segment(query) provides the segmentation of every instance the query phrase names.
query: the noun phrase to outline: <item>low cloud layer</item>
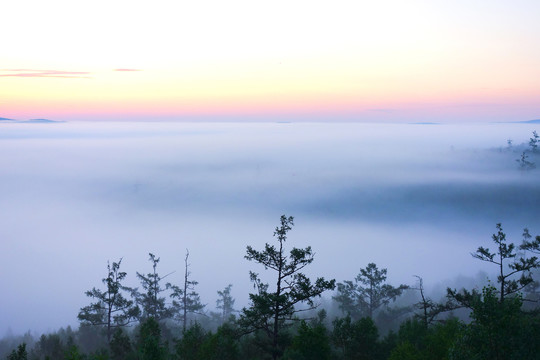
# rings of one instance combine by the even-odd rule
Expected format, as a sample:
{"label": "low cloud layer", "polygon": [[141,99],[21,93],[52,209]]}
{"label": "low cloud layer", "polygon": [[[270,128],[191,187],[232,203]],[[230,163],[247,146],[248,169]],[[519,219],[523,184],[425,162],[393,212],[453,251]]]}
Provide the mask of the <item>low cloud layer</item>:
{"label": "low cloud layer", "polygon": [[13,311],[1,312],[0,323],[16,331],[52,329],[69,324],[76,325],[76,314],[87,302],[83,292],[101,283],[107,261],[122,258],[130,286],[137,286],[135,271],[149,272],[148,251],[162,257],[161,272],[176,271],[169,280],[181,282],[184,251],[189,248],[193,275],[204,302],[213,308],[217,292],[231,282],[239,306],[245,305],[250,288],[248,270],[265,272],[243,259],[246,244],[258,249],[273,241],[272,234],[281,214],[295,215],[296,225],[290,233],[289,246],[312,246],[317,254],[310,272],[340,281],[353,278],[369,261],[387,268],[392,283],[412,283],[416,274],[424,277],[426,288],[446,279],[491,270],[469,255],[480,245],[488,247],[497,222],[502,222],[510,240],[519,243],[522,228],[528,226],[533,234],[540,233],[536,222],[540,214],[540,170],[519,171],[515,153],[505,148],[508,137],[516,144],[528,141],[533,124],[437,125],[303,124],[239,124],[89,123],[24,124],[2,123],[0,165],[0,271],[8,275],[0,279],[3,295],[0,306]]}

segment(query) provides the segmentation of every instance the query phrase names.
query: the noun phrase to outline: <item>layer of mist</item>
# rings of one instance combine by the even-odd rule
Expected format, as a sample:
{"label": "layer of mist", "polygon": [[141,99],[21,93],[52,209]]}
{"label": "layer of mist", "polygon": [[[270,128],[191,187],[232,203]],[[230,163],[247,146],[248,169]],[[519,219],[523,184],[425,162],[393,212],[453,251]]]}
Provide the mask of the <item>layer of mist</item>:
{"label": "layer of mist", "polygon": [[[102,285],[107,262],[123,258],[122,267],[128,274],[127,285],[138,286],[134,272],[150,272],[149,251],[161,257],[159,272],[172,274],[166,280],[180,284],[183,276],[183,261],[186,248],[190,251],[191,270],[204,303],[213,310],[217,291],[232,283],[238,308],[247,304],[250,286],[248,270],[265,271],[243,259],[247,244],[259,249],[272,240],[272,234],[281,214],[295,216],[295,226],[289,236],[289,246],[312,246],[317,255],[308,273],[341,281],[354,278],[369,261],[388,269],[390,283],[415,284],[414,275],[422,276],[427,291],[456,285],[458,277],[474,277],[480,270],[491,274],[491,267],[470,257],[479,245],[488,246],[496,223],[501,222],[510,240],[519,244],[523,227],[528,227],[533,235],[540,233],[540,170],[522,171],[516,161],[537,124],[401,124],[257,123],[198,124],[188,123],[66,123],[44,124],[1,123],[0,128],[0,282],[1,331],[45,331],[76,324],[78,310],[89,303],[83,292]],[[507,139],[513,139],[513,148],[507,147]]]}

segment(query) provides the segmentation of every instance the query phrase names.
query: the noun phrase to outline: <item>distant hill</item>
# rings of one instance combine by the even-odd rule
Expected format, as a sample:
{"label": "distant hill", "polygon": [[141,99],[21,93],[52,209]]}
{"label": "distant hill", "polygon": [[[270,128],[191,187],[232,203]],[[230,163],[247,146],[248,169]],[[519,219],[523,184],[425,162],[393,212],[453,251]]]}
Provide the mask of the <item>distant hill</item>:
{"label": "distant hill", "polygon": [[0,117],[0,123],[1,121],[5,122],[22,123],[61,123],[66,121],[64,121],[53,120],[40,118],[35,119],[23,120],[17,120],[8,118]]}
{"label": "distant hill", "polygon": [[540,124],[540,119],[535,119],[534,120],[520,121],[517,122],[521,123],[525,123]]}
{"label": "distant hill", "polygon": [[30,120],[21,121],[19,122],[28,123],[56,123],[63,122],[65,121],[61,121],[46,119],[28,119]]}

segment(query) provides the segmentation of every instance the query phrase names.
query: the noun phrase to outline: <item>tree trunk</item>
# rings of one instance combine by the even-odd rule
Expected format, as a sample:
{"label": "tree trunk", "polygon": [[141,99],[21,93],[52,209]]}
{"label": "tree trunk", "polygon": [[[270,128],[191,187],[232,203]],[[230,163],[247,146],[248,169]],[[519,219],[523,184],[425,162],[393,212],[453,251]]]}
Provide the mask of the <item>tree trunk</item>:
{"label": "tree trunk", "polygon": [[186,250],[185,263],[185,274],[184,285],[183,300],[182,298],[183,306],[183,331],[185,334],[187,322],[187,300],[188,280],[188,262],[189,252],[190,251]]}
{"label": "tree trunk", "polygon": [[281,294],[282,269],[283,265],[283,240],[280,238],[279,262],[278,273],[276,296],[274,314],[273,340],[273,353],[272,351],[273,360],[276,360],[278,357],[278,342],[279,324],[280,306],[279,302],[279,298]]}

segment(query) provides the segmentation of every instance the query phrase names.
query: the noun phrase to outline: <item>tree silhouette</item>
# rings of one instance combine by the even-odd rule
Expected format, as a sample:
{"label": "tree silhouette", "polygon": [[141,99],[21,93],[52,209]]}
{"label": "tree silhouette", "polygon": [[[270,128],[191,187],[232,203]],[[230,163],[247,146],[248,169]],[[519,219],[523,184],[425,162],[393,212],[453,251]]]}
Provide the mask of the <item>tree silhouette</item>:
{"label": "tree silhouette", "polygon": [[423,324],[426,328],[433,323],[439,314],[455,309],[455,306],[452,306],[452,303],[443,304],[435,302],[430,298],[426,296],[422,277],[415,275],[418,280],[418,287],[411,288],[420,292],[421,300],[413,305],[416,308],[422,312],[419,314],[415,314],[415,317],[421,320]]}
{"label": "tree silhouette", "polygon": [[300,271],[314,261],[314,255],[310,246],[304,249],[292,248],[287,256],[284,247],[287,237],[287,233],[293,228],[293,218],[282,215],[280,219],[280,226],[275,229],[274,236],[277,240],[278,246],[266,244],[264,250],[258,251],[248,245],[245,258],[250,261],[254,261],[275,272],[275,291],[269,291],[269,285],[262,282],[257,273],[250,272],[250,277],[257,292],[249,295],[250,299],[250,306],[243,309],[239,321],[240,326],[247,332],[252,332],[258,330],[263,330],[271,341],[271,355],[274,360],[278,358],[282,352],[280,348],[279,339],[282,329],[288,326],[296,313],[305,309],[299,309],[294,306],[304,302],[309,310],[316,307],[313,298],[320,296],[324,291],[335,288],[335,280],[327,281],[323,278],[317,278],[313,284],[308,277]]}
{"label": "tree silhouette", "polygon": [[236,310],[234,308],[235,299],[231,296],[231,292],[232,284],[227,285],[222,291],[217,291],[219,297],[216,302],[216,307],[221,310],[221,322],[223,323],[227,321],[233,314]]}
{"label": "tree silhouette", "polygon": [[170,273],[162,277],[157,273],[157,266],[160,260],[153,254],[149,252],[149,259],[152,263],[153,271],[145,275],[138,272],[136,273],[145,292],[141,293],[136,290],[133,292],[138,304],[142,307],[142,314],[141,319],[146,319],[151,317],[158,321],[171,317],[172,313],[170,308],[166,304],[166,298],[160,295],[162,293],[166,291],[166,288],[162,287],[162,280],[173,273]]}
{"label": "tree silhouette", "polygon": [[149,317],[141,323],[138,336],[138,352],[139,354],[138,359],[145,360],[163,360],[167,358],[167,350],[162,341],[161,330],[158,322],[154,317]]}
{"label": "tree silhouette", "polygon": [[27,360],[28,354],[26,350],[26,345],[27,344],[23,343],[17,347],[17,350],[13,350],[7,357],[7,360]]}
{"label": "tree silhouette", "polygon": [[525,228],[523,233],[523,237],[524,239],[522,244],[519,248],[523,250],[529,251],[536,254],[540,254],[540,236],[537,235],[534,239],[535,240],[530,240],[532,239],[532,235],[530,235],[528,228]]}
{"label": "tree silhouette", "polygon": [[114,329],[125,326],[136,320],[141,310],[134,305],[133,301],[126,298],[122,292],[132,292],[132,289],[122,285],[122,281],[126,278],[127,273],[119,271],[122,259],[118,260],[120,261],[107,264],[108,274],[102,281],[106,286],[106,290],[102,290],[94,288],[86,293],[87,296],[96,300],[96,302],[82,308],[78,314],[78,318],[81,323],[97,326],[105,326],[108,344],[110,343],[112,334]]}
{"label": "tree silhouette", "polygon": [[184,283],[182,289],[178,286],[168,283],[167,287],[172,289],[171,297],[174,299],[172,303],[172,312],[177,315],[182,324],[183,332],[186,332],[188,313],[200,313],[205,306],[201,303],[199,294],[195,291],[195,287],[199,282],[190,279],[191,272],[189,270],[189,265],[188,261],[189,255],[189,250],[186,250],[186,254],[184,262],[185,266]]}
{"label": "tree silhouette", "polygon": [[392,285],[386,284],[387,275],[387,269],[383,268],[380,271],[375,263],[369,263],[366,268],[362,269],[354,281],[345,281],[342,283],[338,283],[338,294],[333,297],[338,303],[343,312],[349,315],[355,319],[365,316],[372,318],[375,311],[383,305],[388,305],[390,301],[394,301],[408,286],[403,284],[396,288]]}
{"label": "tree silhouette", "polygon": [[[480,246],[475,253],[470,254],[475,258],[496,265],[498,268],[497,282],[499,283],[499,302],[503,302],[508,296],[518,292],[533,282],[531,271],[540,266],[537,257],[528,257],[518,256],[514,243],[507,243],[506,235],[503,231],[501,223],[496,224],[497,232],[492,235],[492,239],[496,246],[496,250],[493,252],[488,248]],[[464,306],[471,308],[471,301],[481,295],[475,290],[470,292],[463,290],[461,295],[455,290],[447,289],[449,298],[454,299]]]}
{"label": "tree silhouette", "polygon": [[516,163],[517,161],[521,170],[531,170],[535,168],[536,166],[534,163],[526,159],[530,158],[529,157],[526,153],[527,152],[523,151],[519,159],[516,159]]}
{"label": "tree silhouette", "polygon": [[533,137],[531,137],[529,141],[529,145],[531,148],[531,149],[535,154],[538,150],[538,144],[540,136],[537,134],[536,130],[531,133],[533,133]]}

